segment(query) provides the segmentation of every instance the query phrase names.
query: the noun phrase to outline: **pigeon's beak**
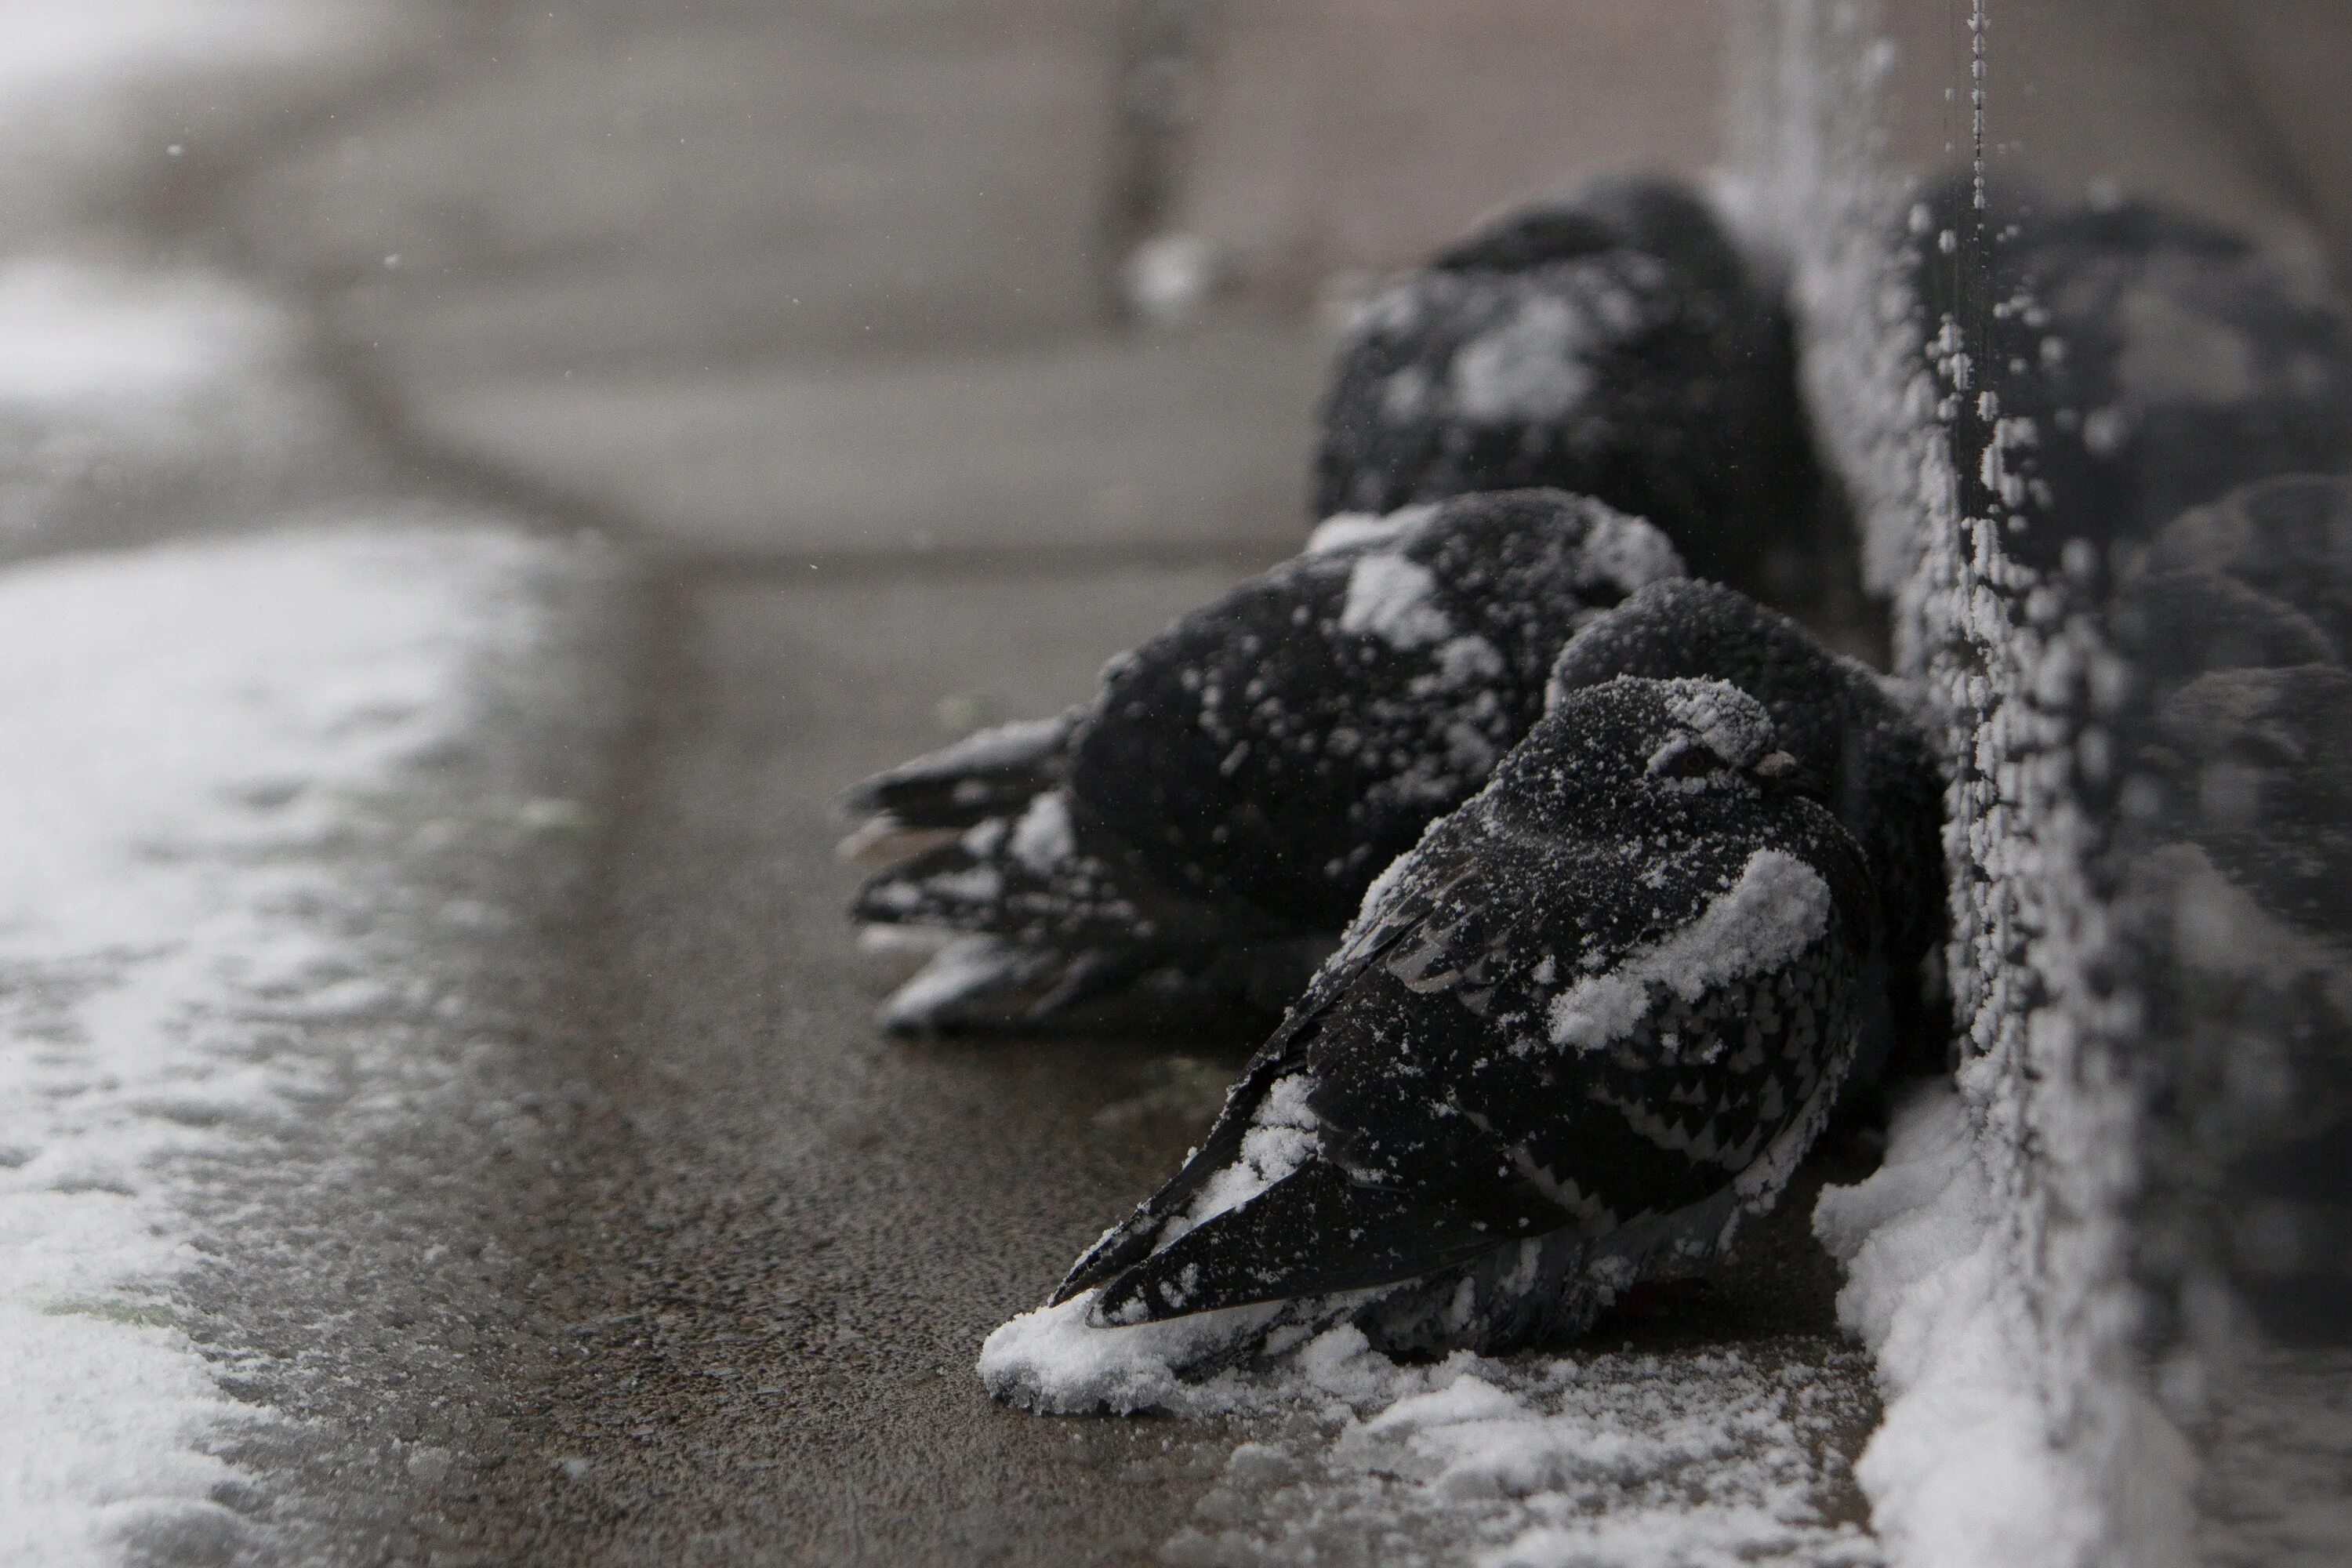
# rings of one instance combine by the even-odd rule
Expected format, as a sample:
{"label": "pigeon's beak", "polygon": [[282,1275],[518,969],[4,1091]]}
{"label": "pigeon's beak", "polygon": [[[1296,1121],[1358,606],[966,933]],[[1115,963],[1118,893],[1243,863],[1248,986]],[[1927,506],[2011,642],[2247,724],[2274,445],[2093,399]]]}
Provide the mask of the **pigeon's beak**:
{"label": "pigeon's beak", "polygon": [[1798,769],[1798,763],[1791,753],[1784,751],[1774,751],[1759,760],[1753,769],[1757,775],[1769,779],[1782,779],[1794,775]]}

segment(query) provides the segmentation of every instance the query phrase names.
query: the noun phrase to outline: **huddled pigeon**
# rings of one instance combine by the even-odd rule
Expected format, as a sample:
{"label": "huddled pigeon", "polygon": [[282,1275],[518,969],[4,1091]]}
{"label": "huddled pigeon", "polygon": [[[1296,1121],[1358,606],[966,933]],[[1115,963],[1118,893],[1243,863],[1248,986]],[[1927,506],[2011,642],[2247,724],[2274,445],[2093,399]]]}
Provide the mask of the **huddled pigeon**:
{"label": "huddled pigeon", "polygon": [[1349,328],[1325,407],[1313,498],[1318,515],[1388,510],[1472,491],[1547,485],[1592,496],[1656,523],[1698,574],[1752,588],[1796,589],[1822,570],[1824,489],[1811,455],[1794,384],[1790,321],[1773,292],[1758,281],[1705,203],[1681,186],[1653,180],[1604,180],[1571,198],[1512,213],[1368,300]]}
{"label": "huddled pigeon", "polygon": [[1281,1327],[1348,1320],[1390,1352],[1499,1349],[1583,1328],[1612,1293],[1658,1266],[1693,1264],[1728,1242],[1742,1215],[1769,1207],[1821,1125],[1854,1055],[1877,914],[1863,847],[1808,790],[1763,705],[1726,682],[1624,678],[1565,692],[1471,802],[1441,821],[1374,885],[1344,942],[1239,1080],[1213,1131],[1176,1177],[1081,1258],[1055,1296],[1105,1329],[1261,1303],[1285,1303],[1246,1325],[1256,1344]]}
{"label": "huddled pigeon", "polygon": [[1873,1016],[1866,1054],[1874,1065],[1941,1069],[1949,1026],[1942,1015],[1941,962],[1948,914],[1942,840],[1944,780],[1925,732],[1886,679],[1857,660],[1832,653],[1793,621],[1721,584],[1688,579],[1651,584],[1580,631],[1563,652],[1552,676],[1551,700],[1621,676],[1725,679],[1761,702],[1771,716],[1780,745],[1820,792],[1868,856],[1883,931],[1881,948],[1885,964],[1885,1016]]}
{"label": "huddled pigeon", "polygon": [[2108,613],[2119,646],[2132,660],[2144,688],[2123,732],[2142,792],[2131,807],[2137,828],[2166,831],[2192,842],[2273,912],[2339,933],[2352,927],[2352,681],[2345,657],[2352,636],[2352,478],[2297,474],[2243,488],[2175,519],[2136,557]]}
{"label": "huddled pigeon", "polygon": [[2271,1344],[2342,1344],[2348,1282],[2340,1239],[2352,1226],[2352,477],[2295,474],[2245,487],[2175,519],[2136,557],[2110,608],[2110,630],[2139,679],[2114,717],[2116,903],[2144,1024],[2133,1045],[2150,1110],[2141,1132],[2150,1212],[2159,1215],[2163,1246],[2151,1254],[2158,1305],[2227,1280],[2233,1308],[2219,1321],[2177,1326],[2194,1339],[2253,1332]]}
{"label": "huddled pigeon", "polygon": [[1271,1001],[1288,1001],[1356,910],[1370,881],[1438,817],[1475,792],[1539,715],[1553,659],[1578,628],[1645,584],[1681,574],[1681,561],[1657,530],[1591,500],[1538,490],[1482,495],[1326,526],[1318,547],[1237,588],[1108,666],[1095,701],[1062,718],[977,738],[869,781],[851,800],[893,834],[955,834],[870,879],[852,910],[865,922],[967,932],[894,998],[885,1021],[919,1027],[1046,1016],[1076,1001],[1153,980],[1242,988],[1266,964]]}
{"label": "huddled pigeon", "polygon": [[[1966,453],[1969,514],[2006,516],[2004,549],[2013,559],[2044,571],[2066,562],[2069,542],[2083,541],[2094,563],[2111,547],[2143,542],[2186,509],[2215,501],[2233,488],[2286,473],[2352,468],[2352,323],[2320,279],[2297,270],[2239,234],[2138,199],[2051,205],[2026,189],[1994,184],[1979,210],[1972,181],[1961,177],[1930,195],[1915,215],[1923,245],[1916,277],[1930,321],[1948,325],[1936,350],[1967,384],[1947,381]],[[1981,247],[1981,261],[1944,254],[1948,244]]]}
{"label": "huddled pigeon", "polygon": [[[2273,615],[2296,624],[2301,637],[2326,644],[2318,661],[2341,662],[2352,652],[2352,479],[2339,475],[2293,474],[2244,487],[2176,518],[2158,533],[2135,564],[2150,576],[2181,572],[2219,574],[2273,606]],[[2284,664],[2305,660],[2278,657],[2263,662]]]}

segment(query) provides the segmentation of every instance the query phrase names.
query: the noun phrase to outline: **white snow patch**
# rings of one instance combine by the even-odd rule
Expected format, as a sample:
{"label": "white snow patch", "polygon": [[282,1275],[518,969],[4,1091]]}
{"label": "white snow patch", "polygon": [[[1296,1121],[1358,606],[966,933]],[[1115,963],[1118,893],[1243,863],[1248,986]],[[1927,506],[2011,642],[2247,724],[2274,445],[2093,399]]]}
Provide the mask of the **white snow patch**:
{"label": "white snow patch", "polygon": [[1453,623],[1437,605],[1430,602],[1436,590],[1436,578],[1427,568],[1400,554],[1367,553],[1352,564],[1339,625],[1341,630],[1354,635],[1379,637],[1399,648],[1408,650],[1444,641],[1453,635]]}
{"label": "white snow patch", "polygon": [[300,365],[297,332],[285,314],[235,281],[204,270],[142,271],[88,258],[37,257],[0,261],[0,544],[58,519],[85,489],[163,476],[205,489],[289,474],[337,428],[338,418]]}
{"label": "white snow patch", "polygon": [[1319,1561],[1639,1568],[1764,1562],[1862,1568],[1879,1560],[1864,1532],[1825,1519],[1834,1472],[1813,1455],[1859,1393],[1858,1356],[1828,1368],[1750,1366],[1737,1352],[1587,1353],[1492,1360],[1460,1352],[1434,1365],[1400,1365],[1369,1349],[1360,1331],[1340,1326],[1303,1340],[1272,1372],[1225,1374],[1188,1394],[1196,1406],[1256,1417],[1252,1440],[1234,1448],[1223,1478],[1163,1554],[1177,1564],[1272,1565]]}
{"label": "white snow patch", "polygon": [[1319,1121],[1307,1102],[1315,1084],[1305,1073],[1292,1073],[1273,1082],[1255,1113],[1236,1160],[1210,1177],[1181,1220],[1171,1224],[1163,1234],[1163,1247],[1207,1220],[1244,1205],[1302,1167],[1320,1146]]}
{"label": "white snow patch", "polygon": [[1874,1528],[1902,1568],[2048,1568],[2087,1562],[2095,1544],[2095,1489],[2074,1459],[2051,1444],[2034,1370],[2042,1360],[2026,1296],[2025,1274],[2008,1255],[2008,1235],[1966,1108],[1951,1084],[1924,1087],[1897,1114],[1883,1169],[1855,1186],[1824,1191],[1813,1221],[1817,1235],[1846,1268],[1848,1281],[1839,1299],[1839,1321],[1872,1350],[1886,1403],[1884,1421],[1856,1466],[1856,1477],[1872,1500]]}
{"label": "white snow patch", "polygon": [[1043,1413],[1078,1414],[1100,1411],[1120,1414],[1156,1410],[1203,1415],[1231,1407],[1239,1388],[1233,1376],[1188,1383],[1180,1372],[1246,1338],[1282,1310],[1279,1305],[1241,1307],[1131,1326],[1098,1327],[1087,1318],[1097,1293],[1088,1289],[1056,1306],[1040,1308],[1003,1324],[987,1337],[978,1363],[979,1375],[994,1396]]}
{"label": "white snow patch", "polygon": [[1650,521],[1591,504],[1591,521],[1580,552],[1589,584],[1606,584],[1627,595],[1650,583],[1683,578],[1688,570],[1668,537]]}
{"label": "white snow patch", "polygon": [[1710,902],[1696,921],[1654,944],[1637,950],[1603,973],[1588,976],[1554,999],[1549,1010],[1549,1037],[1554,1044],[1585,1051],[1601,1050],[1631,1031],[1650,1008],[1652,986],[1662,988],[1690,1003],[1716,985],[1781,967],[1823,936],[1832,912],[1830,889],[1816,871],[1783,850],[1756,850],[1732,885]]}
{"label": "white snow patch", "polygon": [[1735,767],[1748,767],[1762,757],[1774,734],[1769,714],[1760,704],[1737,688],[1723,682],[1687,681],[1675,683],[1675,691],[1665,700],[1669,711],[1677,721],[1695,732],[1700,742]]}
{"label": "white snow patch", "polygon": [[381,14],[383,6],[358,0],[0,0],[0,101],[22,105],[28,96],[55,91],[79,91],[166,71],[287,63],[351,40]]}
{"label": "white snow patch", "polygon": [[1581,358],[1589,342],[1584,320],[1570,303],[1547,295],[1528,295],[1502,323],[1464,345],[1452,365],[1450,389],[1456,410],[1467,420],[1489,424],[1557,421],[1570,415],[1591,391],[1594,378]]}
{"label": "white snow patch", "polygon": [[293,534],[24,565],[0,575],[0,726],[16,761],[0,778],[0,1561],[58,1566],[104,1563],[174,1540],[234,1544],[239,1520],[210,1499],[231,1469],[209,1450],[260,1412],[226,1397],[175,1317],[173,1286],[206,1244],[189,1163],[251,1151],[300,1096],[375,1069],[363,1058],[320,1059],[287,1042],[285,1022],[378,1006],[405,978],[367,976],[353,917],[398,891],[370,855],[411,765],[458,741],[471,721],[470,682],[482,658],[528,648],[542,628],[526,591],[554,549],[489,529],[408,528]]}
{"label": "white snow patch", "polygon": [[46,256],[0,263],[0,405],[29,409],[84,408],[182,399],[211,390],[226,377],[271,368],[290,357],[295,338],[283,314],[238,285],[212,273],[140,271]]}
{"label": "white snow patch", "polygon": [[1074,855],[1076,845],[1066,796],[1057,790],[1036,796],[1014,826],[1010,846],[1011,853],[1027,868],[1043,876]]}
{"label": "white snow patch", "polygon": [[1383,514],[1352,512],[1333,514],[1314,527],[1302,554],[1312,555],[1330,553],[1363,545],[1391,542],[1435,513],[1435,503],[1418,503]]}

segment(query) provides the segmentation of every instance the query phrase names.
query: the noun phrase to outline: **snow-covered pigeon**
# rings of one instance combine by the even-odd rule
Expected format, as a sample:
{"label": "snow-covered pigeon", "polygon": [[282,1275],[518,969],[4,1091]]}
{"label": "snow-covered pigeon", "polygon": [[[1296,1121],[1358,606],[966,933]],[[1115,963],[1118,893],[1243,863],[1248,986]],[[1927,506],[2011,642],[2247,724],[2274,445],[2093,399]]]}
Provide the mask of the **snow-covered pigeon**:
{"label": "snow-covered pigeon", "polygon": [[1922,247],[1915,275],[1954,397],[1969,515],[2004,517],[2003,550],[2015,560],[2044,571],[2067,562],[2069,542],[2084,542],[2076,561],[2099,565],[2110,546],[2144,542],[2187,509],[2214,501],[2236,487],[2284,474],[2352,468],[2352,322],[2320,279],[2223,227],[2137,199],[2053,205],[2021,188],[1993,185],[1981,210],[1965,175],[1932,194],[1914,216]]}
{"label": "snow-covered pigeon", "polygon": [[1873,1016],[1864,1051],[1869,1061],[1940,1071],[1950,1028],[1942,1007],[1941,958],[1949,917],[1942,842],[1944,781],[1925,732],[1885,679],[1853,658],[1832,653],[1797,623],[1719,584],[1689,579],[1651,584],[1581,630],[1564,649],[1553,674],[1550,700],[1621,676],[1718,679],[1730,681],[1763,704],[1773,721],[1778,743],[1829,804],[1868,857],[1881,919],[1885,1016]]}
{"label": "snow-covered pigeon", "polygon": [[[2352,653],[2352,479],[2333,474],[2293,474],[2241,488],[2175,519],[2159,532],[2135,565],[2149,576],[2175,573],[2220,574],[2272,605],[2275,616],[2292,620],[2302,640],[2319,638],[2326,649],[2311,656],[2321,661],[2341,661]],[[2168,634],[2160,616],[2152,628],[2150,653]],[[2271,664],[2306,662],[2304,658],[2272,657],[2260,661]]]}
{"label": "snow-covered pigeon", "polygon": [[1095,701],[1060,719],[980,737],[871,780],[850,801],[894,832],[956,834],[870,879],[852,908],[864,922],[967,932],[894,998],[885,1021],[911,1028],[1043,1016],[1080,1000],[1146,981],[1244,988],[1266,966],[1273,1004],[1289,1000],[1357,909],[1367,885],[1433,820],[1471,795],[1538,717],[1553,658],[1580,626],[1647,584],[1679,575],[1682,563],[1659,531],[1597,502],[1550,490],[1488,494],[1326,526],[1317,548],[1237,588],[1108,666]]}
{"label": "snow-covered pigeon", "polygon": [[1801,588],[1792,579],[1821,571],[1823,490],[1801,421],[1788,320],[1774,293],[1758,282],[1706,204],[1683,187],[1657,180],[1602,180],[1571,198],[1513,212],[1368,300],[1349,327],[1325,407],[1313,496],[1318,514],[1382,510],[1467,492],[1540,484],[1588,494],[1656,523],[1674,542],[1696,574],[1749,587]]}
{"label": "snow-covered pigeon", "polygon": [[1688,1267],[1727,1244],[1742,1215],[1769,1207],[1822,1124],[1854,1054],[1876,911],[1863,848],[1803,784],[1763,705],[1725,682],[1624,679],[1566,692],[1473,800],[1444,819],[1374,885],[1345,942],[1235,1086],[1214,1129],[1177,1176],[1079,1260],[1055,1295],[1106,1329],[1261,1303],[1289,1303],[1246,1324],[1256,1343],[1284,1326],[1350,1320],[1390,1352],[1500,1349],[1583,1328],[1615,1290],[1659,1267]]}

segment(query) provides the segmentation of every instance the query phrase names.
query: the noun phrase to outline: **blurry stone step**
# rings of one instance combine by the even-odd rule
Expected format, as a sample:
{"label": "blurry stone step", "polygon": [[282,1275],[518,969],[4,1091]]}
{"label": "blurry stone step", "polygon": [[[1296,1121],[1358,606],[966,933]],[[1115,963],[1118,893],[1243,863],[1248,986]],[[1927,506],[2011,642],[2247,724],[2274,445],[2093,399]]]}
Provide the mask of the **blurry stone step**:
{"label": "blurry stone step", "polygon": [[757,353],[934,340],[1003,341],[1097,320],[1104,305],[1095,258],[1116,67],[1115,9],[1068,0],[953,0],[950,3],[709,7],[522,6],[497,28],[484,25],[440,68],[337,115],[329,132],[260,171],[241,196],[236,226],[267,265],[328,291],[347,337],[438,368],[572,369],[643,354],[737,362]]}
{"label": "blurry stone step", "polygon": [[429,436],[535,479],[597,496],[635,515],[671,551],[741,554],[1074,545],[1144,548],[1258,542],[1276,556],[1304,542],[1312,422],[1328,356],[1328,344],[1307,326],[1256,326],[1107,339],[953,360],[806,362],[732,372],[644,372],[492,380],[420,379],[411,389],[414,417]]}
{"label": "blurry stone step", "polygon": [[1308,299],[1334,275],[1409,266],[1501,204],[1559,189],[1593,174],[1631,169],[1690,173],[1721,160],[1726,10],[1713,0],[1545,5],[1523,0],[1471,0],[1435,7],[1405,0],[1311,0],[1295,5],[1223,7],[1210,35],[1183,192],[1170,224],[1202,240],[1235,290],[1292,300]]}

